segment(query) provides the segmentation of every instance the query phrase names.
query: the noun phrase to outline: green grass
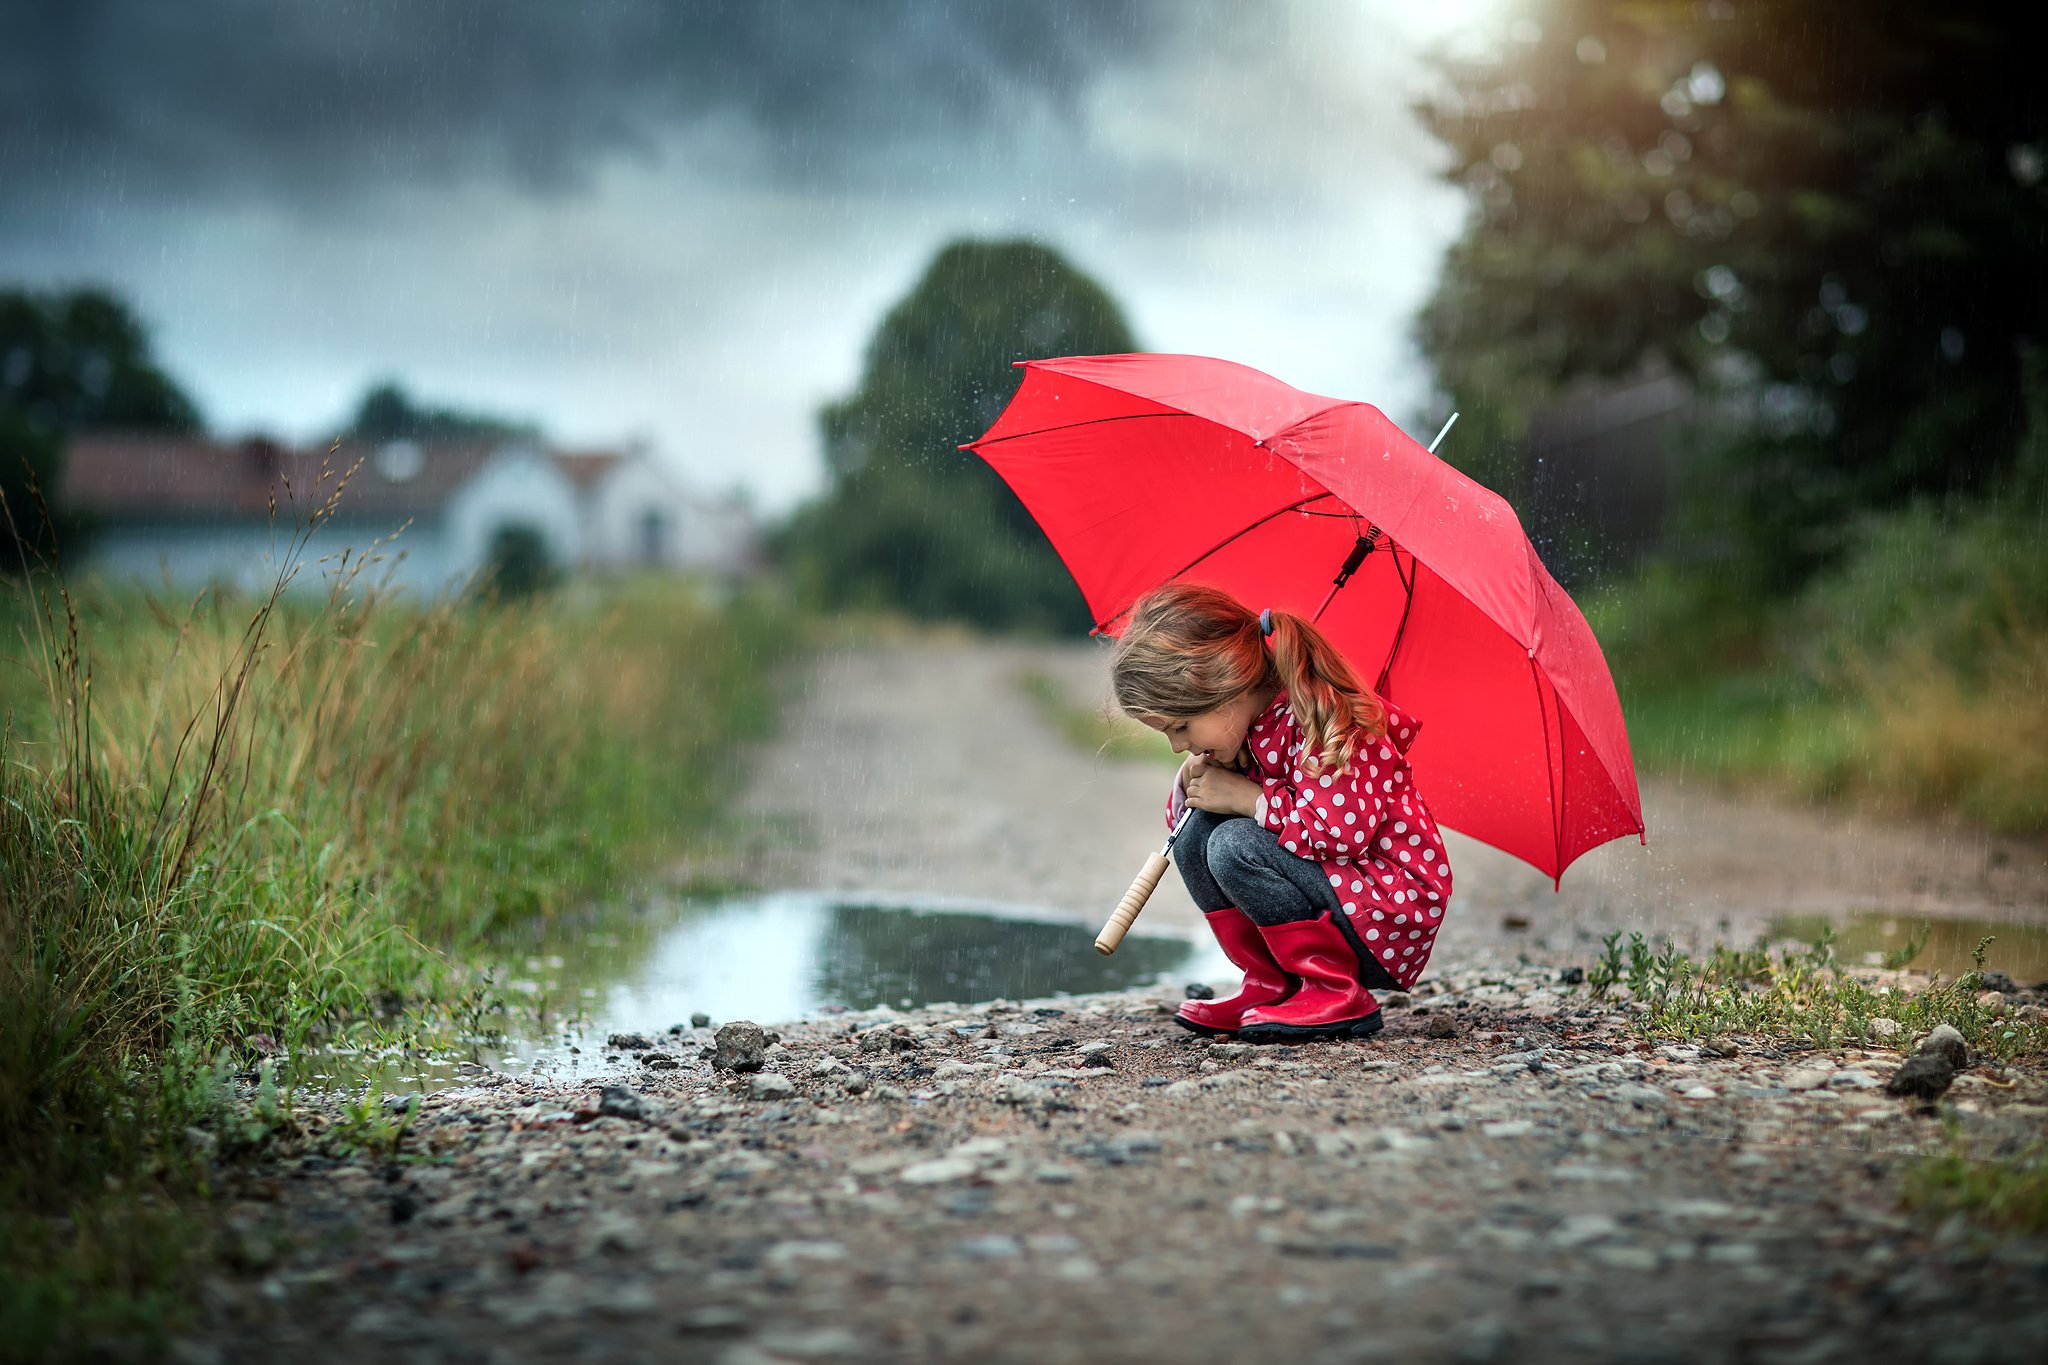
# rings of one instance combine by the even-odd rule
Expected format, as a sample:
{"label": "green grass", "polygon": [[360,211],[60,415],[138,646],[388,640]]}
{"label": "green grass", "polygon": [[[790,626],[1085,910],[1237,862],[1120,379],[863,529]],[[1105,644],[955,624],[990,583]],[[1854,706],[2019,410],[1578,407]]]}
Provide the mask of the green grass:
{"label": "green grass", "polygon": [[733,738],[762,730],[772,707],[765,682],[791,623],[771,602],[721,608],[689,585],[665,580],[571,587],[530,601],[415,603],[375,591],[357,559],[325,595],[285,591],[291,569],[264,595],[202,594],[182,605],[36,579],[9,588],[0,770],[0,1242],[1,1352],[25,1358],[74,1354],[86,1340],[148,1342],[177,1321],[209,1256],[203,1208],[215,1165],[291,1126],[290,1096],[264,1091],[259,1055],[343,1035],[388,1039],[484,1011],[489,1000],[465,963],[499,926],[571,905],[703,840],[733,776]]}
{"label": "green grass", "polygon": [[[1744,950],[1718,946],[1702,961],[1668,944],[1658,951],[1639,932],[1626,938],[1618,931],[1605,937],[1602,956],[1587,972],[1587,982],[1599,994],[1625,985],[1640,1029],[1653,1036],[1702,1041],[1729,1035],[1750,1035],[1830,1047],[1850,1044],[1904,1048],[1939,1024],[1953,1025],[1978,1052],[2003,1061],[2048,1049],[2048,1027],[2011,1016],[2004,1007],[1979,1004],[1984,943],[1977,945],[1977,968],[1951,980],[1909,984],[1895,976],[1927,941],[1924,933],[1888,960],[1884,970],[1846,967],[1836,959],[1831,934],[1824,930],[1816,942],[1772,953],[1762,944]],[[1888,1038],[1872,1022],[1881,1018],[1899,1026]]]}

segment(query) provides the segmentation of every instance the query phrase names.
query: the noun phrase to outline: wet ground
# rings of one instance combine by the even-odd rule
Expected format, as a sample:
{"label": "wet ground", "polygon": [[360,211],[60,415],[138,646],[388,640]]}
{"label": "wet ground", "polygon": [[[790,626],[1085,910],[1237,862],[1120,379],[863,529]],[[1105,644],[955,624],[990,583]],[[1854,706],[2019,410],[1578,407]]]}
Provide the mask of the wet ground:
{"label": "wet ground", "polygon": [[[777,1028],[750,1072],[715,1068],[710,1027],[667,1032],[682,1004],[647,997],[646,1040],[596,1052],[617,1092],[584,1078],[485,1071],[428,1099],[401,1161],[312,1159],[237,1177],[227,1207],[239,1269],[208,1288],[206,1329],[181,1347],[187,1359],[850,1361],[1876,1360],[2034,1361],[2048,1332],[2048,1244],[1915,1219],[1899,1203],[1906,1164],[1946,1141],[1942,1123],[1881,1092],[1897,1052],[1801,1049],[1742,1038],[1722,1056],[1637,1040],[1622,1005],[1559,981],[1613,929],[1744,940],[1798,916],[2042,922],[2048,862],[2039,848],[1937,829],[1751,805],[1681,787],[1650,788],[1651,846],[1611,845],[1571,869],[1564,889],[1468,843],[1453,852],[1460,891],[1424,990],[1390,1003],[1388,1032],[1371,1043],[1266,1050],[1192,1037],[1167,1018],[1177,988],[826,1014]],[[1021,668],[1052,671],[1082,695],[1099,689],[1099,655],[937,644],[827,656],[797,688],[787,733],[758,757],[762,781],[739,804],[756,836],[746,867],[768,887],[1024,903],[1068,922],[1083,945],[1160,832],[1162,769],[1074,754],[1013,683]],[[2048,1069],[1967,1070],[1943,1111],[1972,1141],[2022,1140],[2048,1121]],[[1170,883],[1145,917],[1160,928],[1190,925],[1193,911]],[[700,980],[732,956],[699,939]],[[917,918],[897,915],[872,929],[886,940]],[[790,997],[760,995],[770,1025]]]}

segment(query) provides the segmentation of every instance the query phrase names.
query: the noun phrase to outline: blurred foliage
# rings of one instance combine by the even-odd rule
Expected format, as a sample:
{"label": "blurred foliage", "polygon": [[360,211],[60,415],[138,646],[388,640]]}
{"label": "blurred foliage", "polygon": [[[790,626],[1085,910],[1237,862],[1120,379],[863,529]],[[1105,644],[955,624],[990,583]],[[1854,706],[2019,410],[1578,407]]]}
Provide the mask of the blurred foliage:
{"label": "blurred foliage", "polygon": [[45,294],[14,290],[0,291],[0,404],[48,430],[105,427],[192,432],[202,426],[197,407],[154,362],[145,328],[122,301],[101,290],[84,289]]}
{"label": "blurred foliage", "polygon": [[101,290],[81,289],[56,294],[0,289],[0,492],[12,513],[13,531],[0,516],[0,569],[33,557],[48,557],[58,540],[69,546],[80,527],[57,501],[65,433],[92,427],[193,432],[202,425],[195,403],[155,364],[145,328],[121,300]]}
{"label": "blurred foliage", "polygon": [[1420,325],[1421,342],[1458,407],[1479,422],[1457,444],[1472,472],[1517,500],[1524,479],[1514,450],[1530,419],[1574,383],[1619,379],[1649,365],[1669,366],[1706,396],[1699,415],[1715,428],[1712,458],[1693,461],[1688,534],[1765,592],[1793,586],[1858,543],[1856,514],[1934,495],[2042,496],[2048,479],[2011,480],[2022,458],[2024,346],[2048,325],[2048,161],[2032,47],[2011,39],[2008,7],[1983,0],[1870,14],[1823,0],[1551,0],[1503,17],[1490,40],[1439,54],[1440,90],[1419,112],[1452,153],[1448,176],[1471,191],[1471,217]]}
{"label": "blurred foliage", "polygon": [[963,620],[998,629],[1050,630],[1088,624],[1084,601],[1028,513],[986,463],[956,447],[986,431],[1018,386],[1015,360],[1059,355],[1124,353],[1137,347],[1118,307],[1101,287],[1050,248],[1030,241],[960,241],[944,247],[909,294],[888,312],[870,343],[858,390],[821,411],[820,421],[832,486],[826,496],[798,512],[782,533],[781,553],[803,595],[825,606],[900,610],[918,618]]}
{"label": "blurred foliage", "polygon": [[1724,574],[1662,565],[1584,595],[1584,605],[1616,676],[1637,758],[1647,767],[1719,778],[1762,780],[1810,797],[1855,796],[1902,808],[1964,816],[2014,834],[2048,832],[2048,547],[2037,513],[2018,501],[1984,502],[1926,499],[1894,512],[1866,514],[1852,525],[1841,559],[1788,597],[1759,601]]}
{"label": "blurred foliage", "polygon": [[352,416],[344,422],[344,434],[361,440],[379,442],[395,440],[428,441],[474,439],[537,439],[542,434],[538,424],[489,414],[422,404],[396,380],[381,380],[362,396]]}

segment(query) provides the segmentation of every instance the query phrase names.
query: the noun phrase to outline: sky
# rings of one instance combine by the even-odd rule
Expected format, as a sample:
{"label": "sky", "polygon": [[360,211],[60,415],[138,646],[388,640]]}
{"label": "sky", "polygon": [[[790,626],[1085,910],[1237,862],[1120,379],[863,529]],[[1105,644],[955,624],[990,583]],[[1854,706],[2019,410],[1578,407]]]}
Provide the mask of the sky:
{"label": "sky", "polygon": [[642,441],[703,490],[743,489],[764,513],[784,511],[823,486],[815,410],[856,386],[867,337],[942,245],[958,237],[1032,237],[1057,247],[1119,300],[1145,349],[1225,355],[1313,391],[1372,402],[1413,427],[1430,395],[1409,331],[1465,210],[1409,107],[1428,77],[1419,55],[1487,13],[1493,0],[1034,0],[583,0],[339,0],[324,4],[252,0],[0,0],[0,287],[112,286],[149,325],[160,358],[220,432],[322,440],[374,380],[396,376],[425,401],[534,419],[570,446]]}

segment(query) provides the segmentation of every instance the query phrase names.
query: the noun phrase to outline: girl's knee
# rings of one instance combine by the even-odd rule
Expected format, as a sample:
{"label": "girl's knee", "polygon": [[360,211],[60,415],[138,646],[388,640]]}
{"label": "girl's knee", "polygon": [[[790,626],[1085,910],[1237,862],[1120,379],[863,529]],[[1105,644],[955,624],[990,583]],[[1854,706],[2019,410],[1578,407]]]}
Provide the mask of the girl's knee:
{"label": "girl's knee", "polygon": [[1234,818],[1221,824],[1211,833],[1206,846],[1207,865],[1212,875],[1226,876],[1261,864],[1269,858],[1269,845],[1277,846],[1276,841],[1254,821],[1244,818]]}

